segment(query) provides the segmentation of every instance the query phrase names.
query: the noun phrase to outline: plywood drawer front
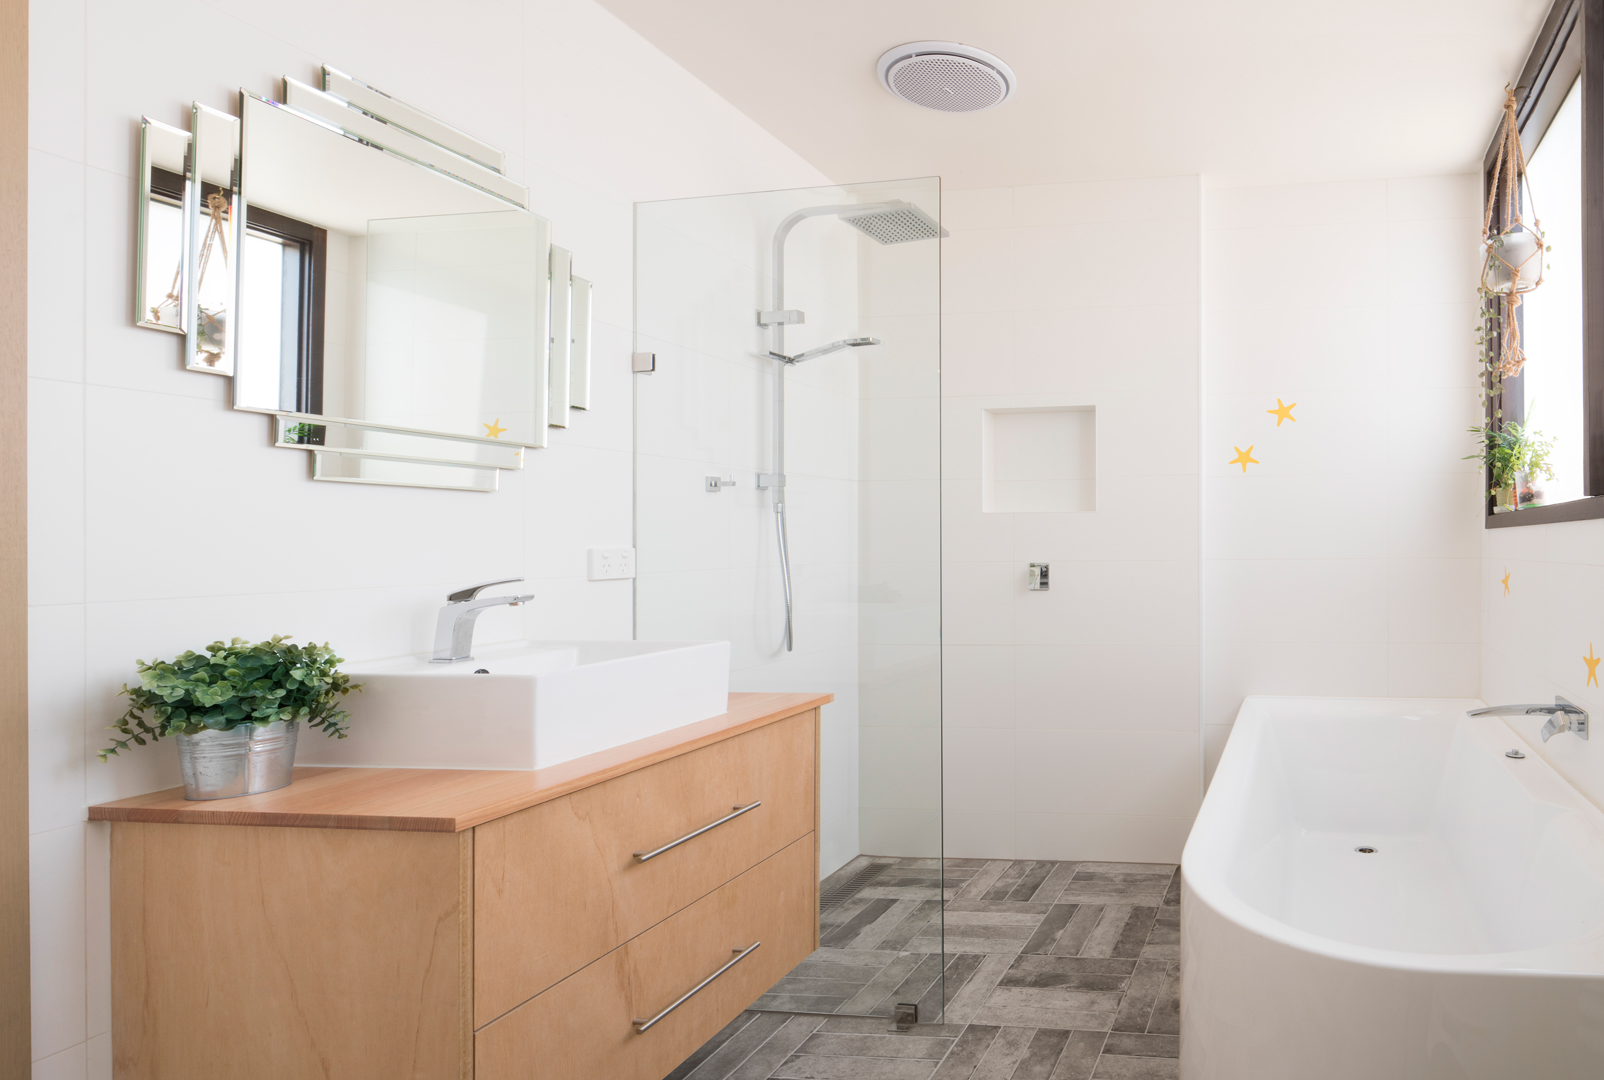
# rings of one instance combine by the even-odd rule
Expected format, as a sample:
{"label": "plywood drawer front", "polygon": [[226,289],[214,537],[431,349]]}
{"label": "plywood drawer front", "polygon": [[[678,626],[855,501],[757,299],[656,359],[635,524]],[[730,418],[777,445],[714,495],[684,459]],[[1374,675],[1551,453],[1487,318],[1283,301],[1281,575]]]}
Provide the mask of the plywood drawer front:
{"label": "plywood drawer front", "polygon": [[[608,1080],[660,1080],[812,951],[817,914],[816,850],[810,834],[475,1034],[476,1080],[572,1080],[604,1077]],[[637,1033],[632,1020],[653,1017],[733,958],[736,950],[760,941],[762,945],[644,1033]]]}
{"label": "plywood drawer front", "polygon": [[[813,710],[480,826],[475,831],[475,1027],[491,1021],[814,830],[817,710]],[[633,852],[654,850],[759,799],[762,805],[644,863]]]}

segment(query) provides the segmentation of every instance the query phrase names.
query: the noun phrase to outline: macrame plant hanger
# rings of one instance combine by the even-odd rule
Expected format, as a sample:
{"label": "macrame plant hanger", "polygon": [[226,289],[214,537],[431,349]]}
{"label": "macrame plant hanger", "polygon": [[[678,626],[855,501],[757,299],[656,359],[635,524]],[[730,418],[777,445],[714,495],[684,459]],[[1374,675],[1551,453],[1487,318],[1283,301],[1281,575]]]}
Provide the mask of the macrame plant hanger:
{"label": "macrame plant hanger", "polygon": [[209,220],[207,231],[203,239],[196,283],[197,338],[199,342],[197,350],[201,359],[209,366],[215,366],[222,359],[224,344],[223,312],[210,310],[200,305],[199,300],[213,250],[220,249],[225,272],[229,261],[226,220],[229,213],[229,202],[222,194],[212,193],[206,198]]}
{"label": "macrame plant hanger", "polygon": [[[1524,293],[1536,289],[1542,282],[1545,249],[1541,225],[1532,199],[1517,118],[1517,104],[1513,90],[1507,87],[1499,145],[1490,183],[1481,239],[1486,253],[1482,276],[1483,293],[1494,299],[1508,297],[1503,306],[1499,353],[1496,364],[1496,380],[1519,375],[1527,360],[1520,341],[1518,311]],[[1522,197],[1531,214],[1531,225],[1526,226],[1522,211]]]}

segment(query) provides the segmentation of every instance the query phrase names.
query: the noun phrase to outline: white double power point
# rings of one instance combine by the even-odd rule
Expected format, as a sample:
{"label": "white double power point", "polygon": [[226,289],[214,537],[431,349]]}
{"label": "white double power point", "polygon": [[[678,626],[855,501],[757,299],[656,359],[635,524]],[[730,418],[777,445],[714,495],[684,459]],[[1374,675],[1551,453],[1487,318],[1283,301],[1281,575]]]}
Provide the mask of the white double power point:
{"label": "white double power point", "polygon": [[614,548],[593,548],[588,550],[588,578],[592,581],[630,579],[635,578],[635,550],[631,547],[616,547]]}

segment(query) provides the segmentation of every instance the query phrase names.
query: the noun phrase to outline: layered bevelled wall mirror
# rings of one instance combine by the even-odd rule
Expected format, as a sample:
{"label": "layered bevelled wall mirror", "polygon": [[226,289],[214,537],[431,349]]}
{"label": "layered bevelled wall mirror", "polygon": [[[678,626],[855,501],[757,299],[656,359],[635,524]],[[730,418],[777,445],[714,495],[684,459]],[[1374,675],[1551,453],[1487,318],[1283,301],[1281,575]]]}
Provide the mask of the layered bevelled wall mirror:
{"label": "layered bevelled wall mirror", "polygon": [[241,90],[238,117],[195,104],[188,133],[149,118],[142,119],[134,318],[136,325],[183,336],[186,369],[232,377],[234,408],[272,415],[272,445],[310,452],[316,480],[495,491],[500,471],[523,468],[526,450],[546,447],[550,427],[567,427],[571,410],[590,408],[591,284],[573,273],[574,254],[552,243],[551,222],[528,209],[528,190],[505,175],[505,154],[478,139],[327,66],[321,90],[286,76],[280,102]]}

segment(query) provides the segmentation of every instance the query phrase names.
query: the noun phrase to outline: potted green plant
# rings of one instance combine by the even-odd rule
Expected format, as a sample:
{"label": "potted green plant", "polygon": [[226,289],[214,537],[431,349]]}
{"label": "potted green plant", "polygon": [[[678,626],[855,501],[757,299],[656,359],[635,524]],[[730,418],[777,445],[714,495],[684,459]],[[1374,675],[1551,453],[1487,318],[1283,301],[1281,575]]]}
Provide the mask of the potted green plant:
{"label": "potted green plant", "polygon": [[1466,456],[1467,460],[1480,459],[1487,468],[1491,484],[1489,492],[1495,500],[1494,513],[1504,513],[1518,509],[1523,505],[1542,505],[1541,486],[1533,482],[1539,474],[1553,480],[1553,471],[1549,459],[1554,441],[1524,424],[1510,420],[1497,425],[1486,424],[1468,429],[1480,442],[1479,452]]}
{"label": "potted green plant", "polygon": [[171,735],[177,739],[186,800],[208,800],[269,791],[290,784],[299,723],[344,739],[349,715],[338,703],[349,691],[362,689],[337,668],[342,661],[327,644],[296,645],[280,634],[269,640],[252,644],[241,638],[209,644],[204,653],[187,651],[172,661],[138,662],[139,687],[122,686],[132,705],[111,729],[124,735],[98,754],[103,762],[120,752]]}

